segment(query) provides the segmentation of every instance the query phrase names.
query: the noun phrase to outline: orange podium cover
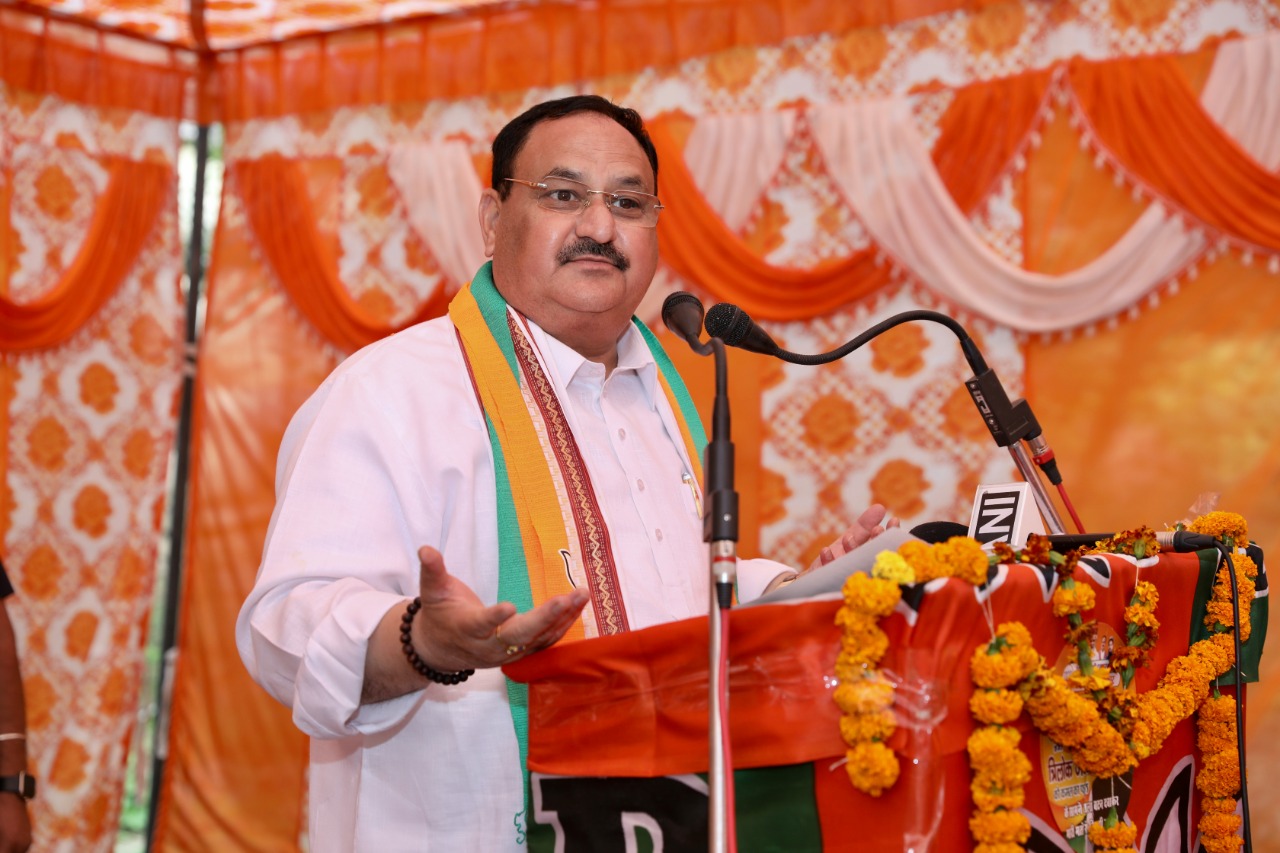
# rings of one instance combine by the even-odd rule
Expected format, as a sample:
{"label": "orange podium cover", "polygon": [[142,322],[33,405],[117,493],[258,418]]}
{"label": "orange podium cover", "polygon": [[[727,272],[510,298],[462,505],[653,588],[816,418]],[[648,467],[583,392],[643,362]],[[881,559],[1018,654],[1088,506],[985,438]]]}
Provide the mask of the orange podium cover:
{"label": "orange podium cover", "polygon": [[[1064,640],[1065,620],[1055,617],[1048,603],[1057,579],[1049,568],[1018,564],[996,566],[982,588],[955,579],[904,588],[903,601],[881,624],[891,643],[879,666],[896,684],[895,714],[900,725],[889,743],[899,757],[901,775],[892,788],[875,798],[853,788],[845,771],[839,709],[832,699],[841,633],[833,619],[842,602],[835,598],[740,608],[729,611],[729,715],[738,848],[743,851],[864,850],[920,850],[971,851],[968,819],[972,810],[966,741],[971,733],[969,658],[1001,622],[1016,620],[1026,625],[1047,664],[1069,672],[1077,656]],[[706,617],[557,646],[504,668],[511,679],[529,684],[530,849],[538,850],[706,849],[708,660]],[[1198,807],[1194,718],[1179,723],[1160,751],[1121,778],[1096,779],[1077,768],[1065,751],[1035,731],[1025,714],[1015,723],[1033,770],[1023,811],[1033,826],[1026,850],[1084,851],[1087,822],[1114,807],[1137,826],[1140,850],[1194,850]],[[1136,672],[1131,689],[1153,689],[1171,661],[1208,633],[1202,623],[1218,557],[1214,551],[1136,559],[1115,554],[1083,558],[1074,577],[1096,590],[1094,664],[1104,664],[1125,635],[1124,610],[1139,579],[1156,584],[1161,628],[1150,666]],[[1252,606],[1253,632],[1241,658],[1245,678],[1254,681],[1266,628],[1266,580],[1259,551],[1257,593]]]}

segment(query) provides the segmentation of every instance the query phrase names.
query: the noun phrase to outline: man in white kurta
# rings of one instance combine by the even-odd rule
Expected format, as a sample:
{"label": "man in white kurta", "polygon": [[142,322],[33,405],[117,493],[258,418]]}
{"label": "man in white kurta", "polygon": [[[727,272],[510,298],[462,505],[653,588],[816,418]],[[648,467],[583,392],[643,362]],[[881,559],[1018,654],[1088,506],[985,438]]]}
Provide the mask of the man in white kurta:
{"label": "man in white kurta", "polygon": [[[522,613],[498,598],[498,514],[491,438],[452,322],[440,317],[379,342],[348,358],[294,416],[280,450],[275,508],[258,577],[236,625],[239,652],[256,681],[293,711],[294,721],[311,739],[310,847],[314,851],[504,851],[521,847],[522,775],[501,664],[556,642],[589,602],[585,589],[556,596]],[[707,546],[703,543],[699,484],[650,351],[630,320],[657,267],[657,237],[615,193],[641,198],[656,191],[656,158],[636,118],[600,99],[581,97],[535,106],[495,139],[494,184],[480,200],[480,221],[496,287],[526,336],[566,416],[609,533],[629,629],[705,614],[710,600]],[[761,559],[739,565],[739,598],[748,599],[792,570]],[[590,189],[576,213],[563,212],[564,196],[548,199],[541,175],[577,181]],[[414,670],[413,657],[437,673],[476,671],[460,684],[435,683]],[[407,648],[399,634],[408,601],[421,599]],[[872,533],[880,517],[865,518],[842,540],[845,548]]]}

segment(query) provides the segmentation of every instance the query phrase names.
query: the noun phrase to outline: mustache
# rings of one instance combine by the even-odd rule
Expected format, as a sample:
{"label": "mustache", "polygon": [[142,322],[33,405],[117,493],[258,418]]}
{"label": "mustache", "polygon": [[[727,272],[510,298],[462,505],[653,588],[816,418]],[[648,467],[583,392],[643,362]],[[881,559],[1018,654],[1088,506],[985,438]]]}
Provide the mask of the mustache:
{"label": "mustache", "polygon": [[630,266],[630,260],[611,244],[602,244],[590,238],[584,237],[565,247],[557,255],[558,264],[563,265],[583,256],[595,256],[603,258],[611,263],[622,272],[626,272]]}

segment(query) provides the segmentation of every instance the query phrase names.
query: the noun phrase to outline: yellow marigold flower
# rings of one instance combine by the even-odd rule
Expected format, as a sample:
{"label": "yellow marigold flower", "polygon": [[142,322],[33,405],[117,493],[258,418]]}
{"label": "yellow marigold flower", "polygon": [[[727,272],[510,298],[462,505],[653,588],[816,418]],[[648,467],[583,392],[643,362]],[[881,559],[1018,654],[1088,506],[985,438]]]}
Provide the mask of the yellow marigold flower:
{"label": "yellow marigold flower", "polygon": [[1030,823],[1024,815],[1016,811],[997,811],[985,813],[979,813],[972,816],[969,821],[970,830],[975,841],[981,843],[1024,843],[1030,836]]}
{"label": "yellow marigold flower", "polygon": [[892,712],[885,710],[880,712],[847,714],[841,717],[839,723],[842,738],[850,747],[855,746],[864,741],[885,741],[896,731],[896,721]]}
{"label": "yellow marigold flower", "polygon": [[1198,533],[1206,533],[1225,540],[1230,539],[1236,545],[1242,547],[1248,543],[1248,528],[1246,520],[1241,515],[1229,512],[1215,511],[1198,517],[1187,527],[1190,531]]}
{"label": "yellow marigold flower", "polygon": [[860,573],[853,573],[845,582],[843,588],[845,602],[851,609],[875,616],[885,616],[892,612],[901,596],[901,590],[897,584]]}
{"label": "yellow marigold flower", "polygon": [[1093,608],[1096,602],[1096,594],[1091,586],[1085,583],[1073,581],[1068,579],[1055,589],[1052,599],[1054,615],[1059,617],[1071,614],[1077,614]]}
{"label": "yellow marigold flower", "polygon": [[1150,608],[1154,608],[1158,602],[1158,589],[1152,582],[1140,580],[1136,582],[1133,597],[1147,604]]}
{"label": "yellow marigold flower", "polygon": [[1014,721],[1022,713],[1024,702],[1022,697],[1018,692],[1002,689],[977,689],[971,696],[969,705],[973,717],[980,722],[991,724],[1005,724]]}
{"label": "yellow marigold flower", "polygon": [[847,751],[846,770],[853,785],[871,796],[878,796],[897,781],[900,769],[897,757],[885,744],[878,742],[863,742]]}
{"label": "yellow marigold flower", "polygon": [[833,693],[833,698],[839,708],[846,714],[865,714],[879,712],[891,707],[894,696],[894,688],[890,683],[878,678],[868,678],[857,681],[838,685]]}
{"label": "yellow marigold flower", "polygon": [[876,556],[872,571],[873,577],[889,581],[900,585],[915,583],[915,573],[909,563],[898,553],[891,551],[881,551]]}
{"label": "yellow marigold flower", "polygon": [[1004,843],[981,843],[974,846],[973,853],[1025,853],[1024,849],[1020,844]]}
{"label": "yellow marigold flower", "polygon": [[1115,826],[1107,829],[1102,821],[1094,821],[1090,826],[1088,832],[1089,839],[1096,847],[1105,848],[1112,848],[1129,847],[1133,845],[1137,836],[1136,826],[1119,821]]}

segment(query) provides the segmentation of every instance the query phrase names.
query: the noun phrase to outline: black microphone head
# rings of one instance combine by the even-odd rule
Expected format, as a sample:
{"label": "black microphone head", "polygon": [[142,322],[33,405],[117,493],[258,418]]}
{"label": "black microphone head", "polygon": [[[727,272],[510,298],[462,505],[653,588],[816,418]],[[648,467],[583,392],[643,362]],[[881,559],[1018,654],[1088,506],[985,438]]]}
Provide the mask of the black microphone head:
{"label": "black microphone head", "polygon": [[709,336],[721,338],[727,346],[737,346],[750,331],[755,324],[747,313],[737,306],[729,303],[718,303],[708,311],[704,324],[705,330]]}
{"label": "black microphone head", "polygon": [[675,332],[681,331],[673,325],[674,318],[684,305],[697,310],[697,325],[701,325],[704,309],[700,300],[692,294],[684,291],[676,291],[667,296],[662,306],[662,319],[669,329]]}
{"label": "black microphone head", "polygon": [[968,529],[966,525],[957,522],[941,520],[921,523],[910,530],[912,535],[931,544],[945,542],[954,537],[963,537],[968,535]]}

